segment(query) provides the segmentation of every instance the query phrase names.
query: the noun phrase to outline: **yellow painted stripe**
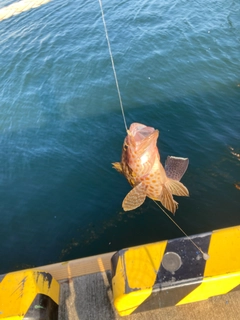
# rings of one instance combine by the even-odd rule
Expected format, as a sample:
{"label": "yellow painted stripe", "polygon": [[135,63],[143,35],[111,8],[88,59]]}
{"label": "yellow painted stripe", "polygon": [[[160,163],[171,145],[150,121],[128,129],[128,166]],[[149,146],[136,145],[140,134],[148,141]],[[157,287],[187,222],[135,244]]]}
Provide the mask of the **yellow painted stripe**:
{"label": "yellow painted stripe", "polygon": [[29,10],[35,8],[36,8],[51,1],[52,0],[23,0],[15,2],[8,6],[6,6],[0,9],[0,21],[7,19],[13,16]]}
{"label": "yellow painted stripe", "polygon": [[120,316],[124,316],[129,315],[134,312],[136,308],[140,306],[151,294],[152,292],[152,288],[147,288],[149,289],[134,291],[128,294],[125,294],[115,300],[114,301],[114,305]]}
{"label": "yellow painted stripe", "polygon": [[162,258],[164,254],[167,243],[167,241],[159,242],[154,244],[150,244],[135,248],[129,249],[125,254],[125,265],[128,282],[129,287],[132,288],[145,289],[153,286],[155,282],[157,273],[159,269]]}
{"label": "yellow painted stripe", "polygon": [[194,302],[208,299],[209,298],[218,295],[225,294],[227,293],[240,284],[240,272],[238,273],[221,276],[208,278],[203,280],[202,284],[193,291],[178,303],[176,304],[179,305]]}
{"label": "yellow painted stripe", "polygon": [[50,297],[54,301],[58,304],[59,302],[59,285],[56,280],[52,279],[51,284],[47,281],[42,273],[35,270],[26,270],[24,271],[14,272],[6,275],[3,279],[0,284],[0,319],[22,319],[28,310],[37,294],[44,294]]}
{"label": "yellow painted stripe", "polygon": [[208,252],[211,258],[206,262],[203,278],[201,285],[194,290],[177,304],[178,305],[203,300],[213,296],[227,293],[240,284],[240,254],[239,256],[240,248],[240,226],[214,231],[211,236],[209,248]]}
{"label": "yellow painted stripe", "polygon": [[[19,314],[19,316],[7,317],[6,320],[22,320],[24,316],[20,316]],[[6,318],[1,318],[4,319]]]}
{"label": "yellow painted stripe", "polygon": [[207,277],[215,275],[223,275],[227,273],[235,272],[240,271],[240,254],[239,256],[240,248],[240,226],[236,226],[238,227],[233,227],[215,231],[213,231],[210,242],[209,251],[210,258],[207,262],[205,268],[204,277]]}
{"label": "yellow painted stripe", "polygon": [[152,292],[152,288],[156,280],[157,273],[160,267],[167,243],[167,241],[162,241],[162,242],[131,248],[127,250],[124,254],[119,257],[115,275],[112,281],[113,288],[114,304],[120,315],[122,316],[130,314],[150,296]]}

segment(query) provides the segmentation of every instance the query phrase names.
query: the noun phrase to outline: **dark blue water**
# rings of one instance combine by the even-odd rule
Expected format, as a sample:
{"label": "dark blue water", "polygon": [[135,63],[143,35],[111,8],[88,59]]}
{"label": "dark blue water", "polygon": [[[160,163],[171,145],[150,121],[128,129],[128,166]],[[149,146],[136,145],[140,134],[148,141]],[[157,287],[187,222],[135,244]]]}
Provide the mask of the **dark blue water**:
{"label": "dark blue water", "polygon": [[[111,168],[111,162],[119,161],[125,132],[98,1],[72,1],[54,0],[46,5],[0,22],[0,252],[1,258],[0,273],[32,266],[42,265],[116,250],[130,246],[182,236],[182,234],[151,200],[147,200],[139,209],[124,214],[120,204],[130,188],[125,178]],[[175,219],[189,235],[240,224],[240,129],[240,1],[183,1],[104,1],[103,6],[128,125],[135,121],[160,129],[160,138],[158,143],[163,163],[168,154],[190,158],[190,165],[182,181],[189,188],[190,198],[178,198],[179,206]]]}

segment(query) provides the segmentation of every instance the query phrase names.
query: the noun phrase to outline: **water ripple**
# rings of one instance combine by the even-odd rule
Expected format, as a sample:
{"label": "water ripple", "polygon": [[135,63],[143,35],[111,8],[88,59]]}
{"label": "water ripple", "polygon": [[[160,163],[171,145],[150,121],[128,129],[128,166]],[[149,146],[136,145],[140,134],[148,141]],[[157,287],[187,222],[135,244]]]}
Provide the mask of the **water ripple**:
{"label": "water ripple", "polygon": [[[20,253],[20,247],[26,247],[26,256],[16,255],[1,267],[0,274],[24,263],[41,264],[59,261],[63,248],[69,248],[73,238],[80,244],[72,254],[68,252],[68,259],[107,251],[111,241],[113,250],[128,246],[181,236],[150,201],[130,215],[123,215],[121,207],[122,199],[131,188],[123,178],[111,169],[111,162],[120,160],[122,144],[125,133],[99,6],[91,1],[72,1],[54,0],[44,6],[1,22],[0,35],[0,102],[0,150],[1,168],[0,172],[1,254],[5,255],[10,249]],[[168,155],[189,157],[190,165],[183,179],[190,191],[190,198],[180,200],[177,218],[186,231],[191,234],[239,223],[239,190],[235,187],[239,180],[239,161],[229,150],[229,145],[237,155],[239,151],[239,121],[240,81],[238,72],[240,46],[239,3],[235,1],[152,1],[138,1],[103,1],[103,6],[128,125],[134,121],[142,122],[160,129],[159,146],[163,163]],[[93,241],[87,239],[93,224],[97,225]],[[146,227],[152,232],[141,232]],[[43,252],[39,261],[39,250]],[[35,251],[40,242],[41,248]],[[133,227],[137,234],[132,234]]]}

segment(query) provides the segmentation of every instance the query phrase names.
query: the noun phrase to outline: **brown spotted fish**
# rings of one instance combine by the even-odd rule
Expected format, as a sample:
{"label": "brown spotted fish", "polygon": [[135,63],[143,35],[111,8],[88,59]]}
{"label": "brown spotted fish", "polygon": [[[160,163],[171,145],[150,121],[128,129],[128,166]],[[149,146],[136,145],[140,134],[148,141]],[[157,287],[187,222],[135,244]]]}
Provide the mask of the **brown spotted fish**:
{"label": "brown spotted fish", "polygon": [[133,188],[125,197],[122,204],[124,210],[127,211],[132,210],[142,205],[146,198],[147,197],[157,201],[160,201],[164,207],[174,214],[179,204],[173,199],[173,195],[182,196],[188,196],[189,194],[188,189],[179,181],[182,177],[187,169],[189,161],[187,158],[183,158],[168,156],[164,168],[160,161],[160,155],[157,146],[157,140],[159,135],[159,131],[139,123],[132,123],[127,133],[128,133],[124,141],[121,162],[113,163],[113,167],[125,176],[128,181]]}

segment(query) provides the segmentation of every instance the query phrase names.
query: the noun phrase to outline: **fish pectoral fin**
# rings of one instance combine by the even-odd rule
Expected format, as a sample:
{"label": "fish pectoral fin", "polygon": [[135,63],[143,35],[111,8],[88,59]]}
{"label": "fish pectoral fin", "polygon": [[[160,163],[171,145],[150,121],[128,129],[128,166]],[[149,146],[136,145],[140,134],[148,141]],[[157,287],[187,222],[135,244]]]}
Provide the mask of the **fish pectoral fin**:
{"label": "fish pectoral fin", "polygon": [[160,201],[165,208],[174,214],[175,214],[176,209],[178,208],[178,204],[173,198],[171,191],[165,186],[163,186],[162,189],[161,195],[158,200]]}
{"label": "fish pectoral fin", "polygon": [[179,181],[171,179],[167,179],[169,180],[166,183],[167,188],[168,188],[173,195],[182,196],[189,196],[189,192],[187,188]]}
{"label": "fish pectoral fin", "polygon": [[172,179],[180,181],[180,180],[186,171],[188,167],[189,161],[189,159],[187,158],[176,157],[172,156],[168,156],[166,161],[165,164],[165,170],[167,177]]}
{"label": "fish pectoral fin", "polygon": [[113,168],[117,170],[118,172],[123,173],[122,170],[122,166],[120,162],[114,162],[116,163],[112,163]]}
{"label": "fish pectoral fin", "polygon": [[136,186],[127,194],[122,203],[122,208],[123,206],[124,211],[129,211],[137,208],[143,204],[146,198],[146,187],[142,182]]}

